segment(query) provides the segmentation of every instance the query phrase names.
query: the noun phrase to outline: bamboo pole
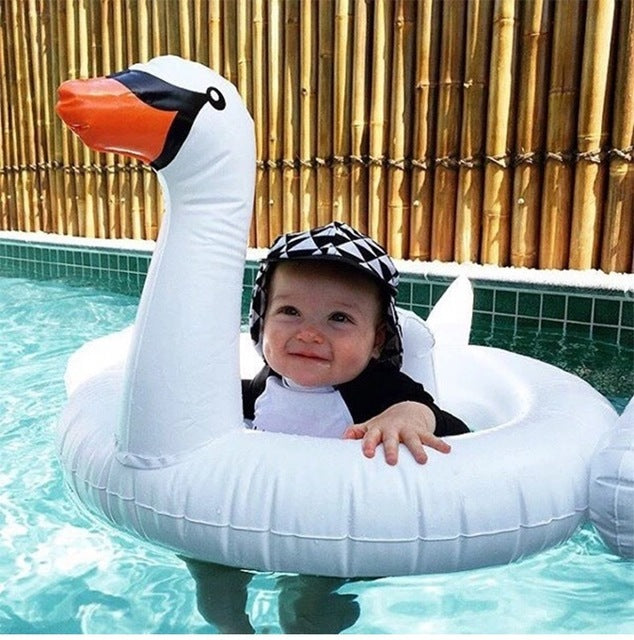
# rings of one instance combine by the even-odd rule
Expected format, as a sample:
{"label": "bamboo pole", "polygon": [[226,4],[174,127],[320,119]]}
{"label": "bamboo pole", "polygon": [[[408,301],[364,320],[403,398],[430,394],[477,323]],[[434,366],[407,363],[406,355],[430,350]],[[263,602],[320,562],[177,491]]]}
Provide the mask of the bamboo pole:
{"label": "bamboo pole", "polygon": [[[27,223],[26,219],[27,209],[23,200],[24,192],[21,183],[21,154],[20,145],[17,135],[20,124],[19,119],[21,115],[19,106],[20,102],[18,91],[18,82],[16,76],[18,64],[18,53],[16,49],[16,39],[12,38],[8,40],[7,58],[11,61],[7,73],[8,96],[10,97],[10,103],[7,136],[8,141],[7,148],[9,152],[10,176],[13,195],[15,205],[17,230],[27,230]],[[7,15],[9,33],[19,33],[17,23],[17,4],[11,3]]]}
{"label": "bamboo pole", "polygon": [[413,30],[415,18],[415,4],[408,0],[399,0],[396,5],[394,18],[393,67],[391,93],[390,129],[394,133],[390,136],[389,155],[391,162],[387,169],[388,194],[387,221],[389,232],[387,236],[387,251],[396,258],[406,257],[409,243],[410,181],[405,164],[406,158],[410,157],[412,89],[413,67],[411,62],[414,49],[414,37]]}
{"label": "bamboo pole", "polygon": [[[78,235],[82,237],[94,237],[94,227],[88,217],[86,185],[87,181],[87,175],[90,165],[91,152],[80,140],[77,136],[73,135],[71,139],[71,151],[74,186],[74,227],[71,235]],[[82,54],[84,42],[83,38],[84,34],[80,22],[80,8],[76,1],[69,0],[66,18],[66,27],[68,31],[68,37],[66,43],[68,54],[69,68],[72,74],[71,78],[87,78],[87,72]]]}
{"label": "bamboo pole", "polygon": [[600,160],[608,137],[606,116],[609,103],[607,81],[614,22],[615,0],[596,0],[587,6],[579,113],[579,123],[577,135],[577,147],[579,151],[579,161],[576,165],[569,267],[575,269],[585,269],[597,267],[599,263],[601,222],[606,173],[605,166]]}
{"label": "bamboo pole", "polygon": [[50,146],[48,142],[49,123],[47,119],[49,102],[46,82],[47,78],[47,57],[48,53],[45,46],[47,40],[45,30],[46,21],[35,0],[28,0],[27,6],[28,24],[26,29],[28,49],[29,65],[32,70],[33,114],[34,129],[31,133],[35,154],[35,178],[37,215],[39,223],[39,230],[50,231],[50,188],[49,184],[50,172],[47,166],[48,150]]}
{"label": "bamboo pole", "polygon": [[312,165],[312,161],[316,152],[316,125],[317,115],[316,104],[317,60],[315,55],[317,38],[317,4],[311,0],[301,0],[300,19],[300,140],[299,156],[300,160],[299,178],[300,182],[300,214],[299,225],[301,229],[308,229],[317,226],[316,183],[315,170]]}
{"label": "bamboo pole", "polygon": [[274,163],[274,167],[268,172],[269,196],[268,207],[269,229],[268,245],[283,231],[283,218],[282,203],[283,183],[278,163],[283,153],[283,111],[280,107],[283,103],[283,72],[282,68],[283,40],[284,35],[282,6],[280,0],[269,0],[268,22],[269,26],[268,53],[268,100],[269,104],[268,115],[268,155],[269,163]]}
{"label": "bamboo pole", "polygon": [[[96,235],[100,238],[110,238],[108,228],[109,220],[107,198],[108,193],[107,186],[107,167],[105,154],[92,152],[91,157],[96,171],[92,177],[94,181],[94,189],[92,197],[93,216],[95,220]],[[103,44],[101,38],[103,27],[101,23],[102,15],[100,6],[96,3],[91,2],[87,4],[88,12],[86,19],[86,25],[88,37],[88,44],[90,51],[88,59],[88,76],[93,77],[104,75],[103,56]]]}
{"label": "bamboo pole", "polygon": [[31,132],[34,130],[32,114],[32,93],[29,81],[27,50],[23,10],[26,6],[22,3],[12,3],[12,19],[14,58],[14,107],[13,111],[15,115],[13,121],[15,129],[12,136],[16,151],[16,159],[15,166],[19,167],[16,177],[16,186],[18,190],[22,225],[23,231],[37,231],[39,226],[36,218],[37,202],[32,199],[36,193],[34,175],[30,169],[34,164],[34,151]]}
{"label": "bamboo pole", "polygon": [[165,5],[165,23],[163,24],[166,34],[166,44],[167,52],[172,53],[180,51],[181,42],[180,27],[179,0],[162,0]]}
{"label": "bamboo pole", "polygon": [[[253,72],[251,42],[251,33],[250,26],[252,21],[251,8],[251,3],[237,2],[236,23],[237,87],[250,113],[253,113]],[[253,222],[250,227],[248,246],[255,246],[256,242],[256,227],[254,223],[255,219],[253,218]]]}
{"label": "bamboo pole", "polygon": [[150,48],[153,57],[163,55],[168,53],[166,37],[165,21],[166,23],[165,7],[164,3],[157,0],[147,0],[150,13],[151,32],[150,35]]}
{"label": "bamboo pole", "polygon": [[[223,68],[223,57],[222,53],[223,49],[222,26],[222,22],[220,4],[220,0],[209,0],[208,11],[208,31],[209,53],[209,64],[211,68],[220,73]],[[262,0],[254,0],[254,4],[259,4]]]}
{"label": "bamboo pole", "polygon": [[612,143],[615,148],[610,161],[608,195],[605,213],[601,261],[601,269],[607,272],[631,272],[634,267],[632,249],[634,238],[634,165],[632,161],[634,152],[634,62],[634,4],[629,0],[621,4],[620,27],[619,32],[613,107],[614,120],[612,130]]}
{"label": "bamboo pole", "polygon": [[483,184],[484,180],[482,159],[484,155],[486,111],[491,29],[493,4],[492,0],[475,0],[467,3],[464,85],[460,153],[461,160],[458,177],[456,207],[456,224],[454,248],[455,259],[459,262],[477,262],[479,257],[482,213]]}
{"label": "bamboo pole", "polygon": [[371,96],[369,138],[370,149],[368,226],[369,235],[384,246],[386,245],[386,187],[383,177],[383,162],[387,152],[387,143],[389,136],[387,130],[389,93],[385,88],[389,86],[390,70],[389,60],[391,25],[391,3],[385,0],[376,0],[374,8],[374,25]]}
{"label": "bamboo pole", "polygon": [[236,86],[238,82],[237,55],[236,27],[237,21],[237,3],[233,0],[225,0],[222,6],[223,56],[223,76]]}
{"label": "bamboo pole", "polygon": [[364,233],[368,233],[368,194],[367,171],[363,164],[364,158],[367,154],[367,142],[365,141],[366,123],[368,116],[368,103],[367,96],[369,91],[366,83],[368,50],[370,42],[368,24],[369,17],[368,6],[365,0],[355,0],[353,24],[351,116],[351,122],[350,131],[351,135],[350,196],[350,220],[353,227]]}
{"label": "bamboo pole", "polygon": [[454,251],[455,215],[457,201],[456,197],[458,183],[457,160],[460,148],[460,124],[462,88],[464,32],[466,5],[462,0],[458,0],[443,4],[442,37],[438,102],[435,179],[431,244],[431,258],[443,261],[453,260]]}
{"label": "bamboo pole", "polygon": [[283,93],[284,107],[283,111],[282,156],[284,161],[281,168],[282,180],[282,222],[284,231],[296,231],[299,227],[299,173],[293,162],[298,155],[299,143],[299,133],[298,129],[299,115],[299,0],[287,0],[284,6],[284,48]]}
{"label": "bamboo pole", "polygon": [[[116,181],[115,194],[115,206],[120,225],[119,232],[121,238],[133,238],[133,229],[129,204],[131,195],[130,188],[129,174],[131,170],[131,160],[117,153],[114,157],[114,168]],[[113,0],[113,11],[112,15],[113,21],[111,29],[112,63],[115,71],[120,71],[129,65],[126,37],[126,9],[124,0]]]}
{"label": "bamboo pole", "polygon": [[318,44],[319,50],[317,98],[318,104],[317,143],[317,168],[316,172],[317,190],[317,225],[324,225],[332,219],[332,177],[331,170],[328,165],[332,154],[332,123],[333,79],[333,2],[320,3],[318,18]]}
{"label": "bamboo pole", "polygon": [[266,164],[268,149],[267,89],[268,81],[267,71],[268,65],[265,37],[266,27],[266,14],[264,0],[255,0],[252,4],[252,47],[253,69],[253,116],[255,125],[256,157],[257,164],[254,205],[255,246],[268,246],[270,234],[268,212],[268,171]]}
{"label": "bamboo pole", "polygon": [[539,227],[542,178],[542,167],[539,161],[539,153],[544,144],[544,124],[546,111],[546,68],[549,39],[550,3],[546,0],[530,0],[521,5],[522,16],[521,20],[522,30],[520,45],[521,56],[520,61],[517,136],[516,147],[519,164],[515,171],[513,188],[511,232],[511,265],[521,267],[536,267],[538,262]]}
{"label": "bamboo pole", "polygon": [[177,7],[179,19],[179,27],[178,31],[179,39],[179,46],[178,50],[180,55],[186,59],[192,59],[194,53],[192,31],[192,26],[190,8],[190,3],[186,0],[180,0],[176,3]]}
{"label": "bamboo pole", "polygon": [[[157,238],[159,224],[156,197],[156,189],[154,184],[156,177],[142,165],[139,163],[140,199],[140,206],[143,216],[141,232],[142,239],[153,239]],[[154,56],[153,48],[154,38],[150,4],[148,0],[139,0],[137,30],[139,35],[138,42],[139,61],[147,61]]]}
{"label": "bamboo pole", "polygon": [[42,3],[40,8],[42,31],[42,38],[41,43],[43,66],[43,98],[46,138],[45,159],[47,166],[49,192],[48,196],[50,219],[46,231],[60,233],[60,221],[63,199],[63,174],[61,168],[61,123],[54,109],[59,83],[59,76],[57,60],[57,47],[51,43],[58,43],[56,36],[56,23],[55,16],[56,6],[51,3]]}
{"label": "bamboo pole", "polygon": [[208,12],[209,1],[203,0],[194,0],[193,13],[193,27],[194,31],[193,35],[194,59],[202,64],[209,66],[209,45]]}
{"label": "bamboo pole", "polygon": [[513,0],[496,0],[494,11],[488,112],[486,144],[487,163],[485,171],[481,258],[484,263],[503,265],[508,264],[510,236],[511,172],[508,154],[512,146],[512,125],[511,121],[514,80],[513,68],[514,64],[515,32],[515,4]]}
{"label": "bamboo pole", "polygon": [[[65,188],[66,178],[64,160],[65,162],[64,152],[65,136],[60,119],[52,112],[51,143],[52,147],[51,156],[52,162],[53,192],[53,228],[56,233],[64,234],[66,228],[65,203],[66,205]],[[59,13],[59,8],[56,0],[55,4],[49,4],[45,5],[49,23],[50,41],[57,43],[57,46],[47,47],[50,54],[49,63],[49,69],[51,96],[55,99],[57,88],[62,80],[61,71],[60,53],[64,48],[58,27],[59,25],[57,17]],[[4,65],[0,64],[0,69]]]}
{"label": "bamboo pole", "polygon": [[[97,180],[94,169],[98,166],[95,160],[97,154],[75,139],[79,152],[76,157],[83,170],[77,175],[78,191],[81,195],[82,207],[78,225],[80,236],[93,238],[99,236],[96,201],[95,193]],[[75,24],[77,37],[75,51],[75,58],[79,77],[84,79],[93,75],[91,67],[92,60],[88,29],[90,3],[80,2],[76,5]]]}
{"label": "bamboo pole", "polygon": [[580,50],[583,32],[582,17],[582,6],[579,0],[555,3],[552,55],[548,101],[546,143],[547,154],[544,174],[540,232],[539,268],[563,269],[568,265],[571,211],[572,207],[573,178],[572,155],[574,144],[578,98],[578,86],[581,56]]}
{"label": "bamboo pole", "polygon": [[[141,162],[135,159],[126,158],[125,162],[127,173],[127,186],[129,194],[126,209],[130,225],[130,234],[133,239],[141,239],[145,237],[143,182]],[[139,17],[145,13],[139,11],[139,0],[127,0],[125,7],[125,39],[126,45],[125,54],[126,58],[125,67],[142,60],[140,47],[144,46],[147,50],[147,37],[141,38],[137,35],[143,30],[147,31],[148,24],[142,26],[139,22]],[[187,30],[187,23],[178,30],[180,35]]]}
{"label": "bamboo pole", "polygon": [[336,0],[334,17],[333,88],[332,155],[333,159],[332,176],[332,219],[350,223],[350,168],[348,162],[350,155],[350,120],[351,98],[351,54],[352,40],[351,36],[352,24],[351,5],[349,0]]}
{"label": "bamboo pole", "polygon": [[237,82],[237,88],[249,111],[252,112],[253,103],[252,86],[253,82],[252,78],[253,72],[252,55],[250,39],[251,38],[250,25],[252,21],[251,10],[251,3],[237,2],[236,27]]}
{"label": "bamboo pole", "polygon": [[441,14],[440,5],[432,0],[423,0],[417,4],[417,30],[414,108],[413,144],[412,153],[414,160],[412,171],[410,234],[409,256],[426,261],[430,258],[432,216],[433,204],[433,182],[434,172],[430,162],[434,148],[434,136],[436,116],[436,106]]}
{"label": "bamboo pole", "polygon": [[[105,173],[104,197],[105,201],[105,234],[107,238],[121,238],[120,212],[117,207],[117,178],[114,167],[115,163],[115,154],[106,152],[104,159]],[[109,3],[101,3],[101,23],[100,38],[102,49],[102,72],[106,75],[116,71],[113,59],[113,48],[110,40],[113,22],[113,6]]]}
{"label": "bamboo pole", "polygon": [[9,121],[9,91],[7,74],[8,62],[8,57],[5,52],[8,45],[5,35],[9,33],[7,22],[6,5],[0,2],[0,205],[1,209],[0,220],[0,227],[4,230],[10,230],[15,228],[15,201],[12,191],[10,173]]}
{"label": "bamboo pole", "polygon": [[[69,235],[77,234],[77,211],[75,198],[74,159],[72,152],[72,137],[67,128],[62,127],[62,165],[64,169],[63,178],[63,202],[61,214],[63,218],[62,225],[62,233]],[[59,43],[58,53],[59,77],[60,82],[75,77],[75,69],[71,66],[72,62],[69,58],[69,46],[66,42],[70,37],[74,37],[74,32],[68,29],[66,14],[72,8],[67,0],[62,0],[57,8],[56,15],[57,19],[56,23]]]}
{"label": "bamboo pole", "polygon": [[[165,36],[165,23],[166,19],[164,7],[155,0],[148,0],[151,8],[151,49],[153,57],[165,54],[169,51],[167,47]],[[162,191],[157,178],[154,172],[148,171],[149,178],[151,182],[151,191],[150,196],[152,209],[151,214],[151,221],[152,230],[151,239],[156,239],[160,228],[164,213],[164,203]],[[207,24],[205,21],[205,29]]]}

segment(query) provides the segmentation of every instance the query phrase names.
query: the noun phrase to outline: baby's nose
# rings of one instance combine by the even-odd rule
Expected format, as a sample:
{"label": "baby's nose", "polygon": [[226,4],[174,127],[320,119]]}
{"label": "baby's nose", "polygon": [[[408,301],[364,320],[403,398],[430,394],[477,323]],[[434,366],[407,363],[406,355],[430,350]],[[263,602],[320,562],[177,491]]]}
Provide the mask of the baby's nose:
{"label": "baby's nose", "polygon": [[297,335],[297,339],[303,342],[323,343],[323,335],[315,326],[309,325],[300,329]]}

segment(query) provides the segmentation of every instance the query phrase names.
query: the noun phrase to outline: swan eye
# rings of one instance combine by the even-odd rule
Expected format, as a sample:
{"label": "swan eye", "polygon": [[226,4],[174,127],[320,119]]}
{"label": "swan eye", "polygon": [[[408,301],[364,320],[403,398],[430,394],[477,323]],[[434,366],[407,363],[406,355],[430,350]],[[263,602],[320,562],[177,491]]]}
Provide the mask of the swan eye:
{"label": "swan eye", "polygon": [[206,92],[207,98],[209,102],[215,109],[219,110],[223,110],[226,106],[226,102],[224,97],[220,91],[214,87],[209,87]]}

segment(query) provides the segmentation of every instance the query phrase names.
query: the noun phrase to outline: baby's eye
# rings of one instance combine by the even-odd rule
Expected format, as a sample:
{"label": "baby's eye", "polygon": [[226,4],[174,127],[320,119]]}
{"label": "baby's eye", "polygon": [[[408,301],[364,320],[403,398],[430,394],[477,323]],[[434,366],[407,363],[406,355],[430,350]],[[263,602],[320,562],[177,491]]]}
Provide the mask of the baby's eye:
{"label": "baby's eye", "polygon": [[352,318],[347,314],[342,312],[335,312],[330,315],[330,320],[331,320],[338,323],[342,323],[353,322]]}
{"label": "baby's eye", "polygon": [[294,316],[295,316],[299,315],[299,311],[295,307],[288,305],[284,305],[286,306],[282,306],[277,309],[277,313],[281,315]]}

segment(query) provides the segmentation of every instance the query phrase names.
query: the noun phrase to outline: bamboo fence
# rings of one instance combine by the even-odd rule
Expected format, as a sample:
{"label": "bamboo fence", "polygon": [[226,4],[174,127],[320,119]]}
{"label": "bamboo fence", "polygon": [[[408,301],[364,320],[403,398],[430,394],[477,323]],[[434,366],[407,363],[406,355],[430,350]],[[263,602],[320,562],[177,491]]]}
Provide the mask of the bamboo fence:
{"label": "bamboo fence", "polygon": [[0,0],[0,229],[49,232],[103,238],[157,238],[163,204],[155,175],[145,166],[123,156],[90,152],[55,116],[56,89],[65,79],[108,74],[167,52],[196,60],[220,71],[237,86],[256,122],[257,170],[251,246],[268,246],[280,232],[303,229],[335,219],[346,221],[376,238],[396,257],[547,268],[599,269],[621,272],[632,271],[634,212],[634,0]]}

